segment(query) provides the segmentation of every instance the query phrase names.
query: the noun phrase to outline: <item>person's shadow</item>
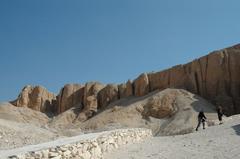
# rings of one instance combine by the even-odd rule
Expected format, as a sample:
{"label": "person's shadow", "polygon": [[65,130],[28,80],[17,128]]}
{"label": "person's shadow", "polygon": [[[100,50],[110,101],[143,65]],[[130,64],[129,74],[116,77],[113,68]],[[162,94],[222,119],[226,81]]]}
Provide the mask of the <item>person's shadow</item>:
{"label": "person's shadow", "polygon": [[236,125],[232,126],[232,127],[235,131],[236,134],[240,136],[240,124]]}

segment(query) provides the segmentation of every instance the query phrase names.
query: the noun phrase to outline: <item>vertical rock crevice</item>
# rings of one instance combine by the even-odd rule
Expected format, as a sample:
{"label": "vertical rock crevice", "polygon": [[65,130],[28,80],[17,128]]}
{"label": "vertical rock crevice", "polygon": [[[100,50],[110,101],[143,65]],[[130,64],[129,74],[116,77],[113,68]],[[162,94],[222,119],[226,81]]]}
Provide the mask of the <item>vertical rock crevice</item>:
{"label": "vertical rock crevice", "polygon": [[196,73],[195,71],[194,76],[195,81],[197,92],[198,95],[200,93],[199,88],[199,84],[197,71]]}
{"label": "vertical rock crevice", "polygon": [[[203,94],[204,90],[203,92],[204,87],[204,83],[203,80],[204,82],[203,75],[203,71],[202,66],[200,60],[201,59],[196,60],[198,61],[198,63],[200,71],[201,87],[201,92],[200,90],[199,95],[203,96],[204,92]],[[199,85],[199,87],[200,87],[200,86]]]}
{"label": "vertical rock crevice", "polygon": [[225,53],[229,56],[227,56],[228,61],[227,59],[228,63],[228,67],[229,81],[229,88],[230,92],[229,90],[229,96],[233,97],[232,90],[232,77],[231,66],[231,62],[230,64],[231,60],[231,57],[229,53],[227,52]]}
{"label": "vertical rock crevice", "polygon": [[205,95],[206,99],[208,97],[208,93],[207,92],[208,92],[207,85],[207,80],[208,66],[209,57],[207,54],[206,58],[206,62],[205,71],[205,77],[204,82],[205,88],[204,87],[205,90],[206,95],[205,93]]}

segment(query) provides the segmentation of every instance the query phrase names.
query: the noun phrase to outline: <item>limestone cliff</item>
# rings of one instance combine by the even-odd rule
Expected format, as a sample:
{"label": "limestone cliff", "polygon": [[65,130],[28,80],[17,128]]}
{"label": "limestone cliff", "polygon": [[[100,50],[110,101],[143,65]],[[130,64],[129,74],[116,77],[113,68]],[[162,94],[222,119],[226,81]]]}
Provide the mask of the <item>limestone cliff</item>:
{"label": "limestone cliff", "polygon": [[48,92],[46,88],[39,86],[31,86],[29,85],[24,87],[18,97],[15,101],[11,102],[12,104],[18,107],[27,107],[32,109],[35,110],[47,113],[48,112],[55,112],[56,110],[56,96],[52,93]]}
{"label": "limestone cliff", "polygon": [[[206,56],[202,57],[184,65],[179,65],[163,71],[154,73],[149,73],[148,76],[150,92],[159,89],[161,90],[167,88],[182,88],[199,95],[207,99],[213,103],[217,105],[219,104],[223,106],[227,115],[233,114],[240,113],[240,62],[239,64],[240,56],[240,45],[235,45],[235,46],[221,50],[213,52]],[[135,86],[135,93],[137,90]]]}
{"label": "limestone cliff", "polygon": [[28,86],[23,89],[17,100],[11,103],[17,106],[26,106],[39,111],[46,112],[46,110],[50,110],[59,114],[74,106],[78,105],[84,110],[83,117],[84,120],[92,116],[92,112],[96,112],[100,109],[117,100],[131,96],[143,96],[155,90],[162,90],[168,88],[178,88],[185,89],[191,92],[199,95],[210,101],[216,105],[222,105],[226,114],[229,115],[240,113],[240,44],[228,48],[213,52],[209,54],[184,65],[178,65],[168,69],[158,72],[144,73],[137,77],[133,82],[129,81],[125,83],[117,85],[103,85],[97,82],[88,83],[84,85],[76,84],[68,84],[62,89],[57,97],[57,106],[55,101],[56,97],[51,93],[41,87],[34,87]]}
{"label": "limestone cliff", "polygon": [[57,97],[57,112],[60,113],[64,112],[65,111],[74,106],[82,107],[84,91],[84,86],[83,86],[79,84],[66,84],[61,90],[58,96]]}

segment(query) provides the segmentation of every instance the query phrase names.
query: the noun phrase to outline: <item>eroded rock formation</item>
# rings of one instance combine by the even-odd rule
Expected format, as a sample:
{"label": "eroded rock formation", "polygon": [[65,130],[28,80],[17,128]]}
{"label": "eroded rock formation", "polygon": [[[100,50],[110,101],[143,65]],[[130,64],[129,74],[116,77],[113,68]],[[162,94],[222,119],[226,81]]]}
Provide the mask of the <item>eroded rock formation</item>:
{"label": "eroded rock formation", "polygon": [[134,95],[137,96],[141,96],[145,95],[149,93],[149,82],[148,77],[146,73],[141,74],[137,79],[136,78],[133,84],[134,86]]}
{"label": "eroded rock formation", "polygon": [[150,116],[161,119],[161,118],[170,117],[175,113],[176,113],[178,109],[177,106],[176,102],[176,98],[181,95],[182,92],[179,92],[174,90],[170,90],[168,93],[164,94],[159,97],[160,96],[154,96],[149,99],[148,100],[144,107],[144,110],[143,115],[146,116]]}
{"label": "eroded rock formation", "polygon": [[176,66],[164,71],[153,73],[149,73],[148,75],[150,91],[153,91],[157,89],[161,90],[167,88],[182,88],[194,93],[198,94],[203,97],[209,100],[213,103],[219,105],[219,104],[223,106],[227,115],[238,113],[240,113],[240,63],[238,62],[240,58],[240,45],[236,45],[236,46],[213,52],[208,55],[195,60],[194,61],[184,65],[180,65]]}
{"label": "eroded rock formation", "polygon": [[81,107],[82,107],[83,100],[84,96],[84,86],[79,84],[66,84],[61,90],[57,98],[58,108],[58,113],[61,113],[65,111],[74,106]]}
{"label": "eroded rock formation", "polygon": [[120,98],[125,98],[133,95],[133,86],[131,81],[129,80],[128,79],[127,83],[125,83],[118,85],[119,95]]}
{"label": "eroded rock formation", "polygon": [[86,83],[84,89],[84,104],[83,102],[84,107],[82,111],[79,113],[78,118],[79,121],[84,121],[91,117],[97,112],[98,108],[98,101],[97,96],[99,91],[103,88],[104,88],[104,85],[100,83],[96,82],[88,82],[90,83]]}
{"label": "eroded rock formation", "polygon": [[118,86],[113,84],[109,84],[101,90],[98,94],[98,104],[99,108],[102,108],[106,106],[112,102],[117,100],[118,98],[119,100],[118,87]]}
{"label": "eroded rock formation", "polygon": [[47,91],[46,88],[40,86],[36,86],[36,87],[28,85],[24,87],[18,97],[15,101],[11,102],[12,104],[18,107],[27,107],[32,109],[35,110],[43,112],[51,112],[55,111],[56,107],[56,97],[54,94]]}
{"label": "eroded rock formation", "polygon": [[[223,106],[226,115],[230,115],[240,113],[240,44],[228,48],[213,52],[206,56],[204,56],[189,63],[182,65],[178,65],[168,69],[158,72],[144,73],[142,74],[132,82],[128,81],[127,83],[116,85],[107,85],[105,88],[102,84],[96,83],[88,83],[84,85],[74,84],[65,85],[58,96],[57,112],[60,113],[76,105],[82,105],[83,110],[87,112],[90,110],[96,112],[98,108],[104,107],[116,100],[134,95],[135,96],[143,96],[155,90],[162,90],[168,88],[178,88],[185,89],[191,92],[199,95],[209,100],[214,104]],[[53,110],[55,108],[54,104],[55,96],[51,93],[47,92],[47,90],[39,87],[33,88],[35,87],[28,86],[21,92],[18,99],[12,103],[17,106],[26,106],[30,108],[44,112],[48,109]]]}

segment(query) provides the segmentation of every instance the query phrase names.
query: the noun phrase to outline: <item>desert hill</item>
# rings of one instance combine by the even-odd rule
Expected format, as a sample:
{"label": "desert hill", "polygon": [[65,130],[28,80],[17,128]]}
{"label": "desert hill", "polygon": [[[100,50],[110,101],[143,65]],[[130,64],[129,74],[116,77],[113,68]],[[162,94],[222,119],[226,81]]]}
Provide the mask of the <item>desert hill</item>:
{"label": "desert hill", "polygon": [[0,103],[0,149],[6,149],[20,147],[24,145],[37,144],[42,142],[46,142],[55,139],[59,136],[55,133],[45,128],[45,125],[49,122],[49,118],[43,113],[27,108],[20,108],[10,105],[12,104],[6,103]]}
{"label": "desert hill", "polygon": [[29,108],[20,107],[16,107],[8,103],[4,103],[0,104],[0,123],[1,141],[0,148],[3,149],[19,147],[24,145],[35,144],[67,136],[73,136],[85,133],[97,132],[122,128],[147,128],[152,130],[153,134],[157,136],[183,134],[193,132],[197,124],[197,113],[203,109],[206,113],[208,120],[208,125],[214,125],[217,118],[214,105],[197,95],[195,95],[185,90],[179,89],[166,89],[162,91],[155,91],[147,95],[140,97],[130,97],[119,100],[112,103],[100,111],[88,120],[80,121],[78,119],[81,114],[81,108],[76,106],[54,117],[50,117],[43,113]]}
{"label": "desert hill", "polygon": [[201,109],[205,111],[210,125],[217,117],[214,106],[202,98],[198,96],[181,89],[166,89],[162,91],[156,91],[142,97],[131,97],[126,99],[120,100],[111,104],[102,111],[92,118],[82,123],[76,124],[84,130],[102,130],[118,128],[138,127],[142,127],[152,129],[154,135],[168,135],[183,134],[192,132],[195,128],[197,124],[197,117],[198,113]]}

